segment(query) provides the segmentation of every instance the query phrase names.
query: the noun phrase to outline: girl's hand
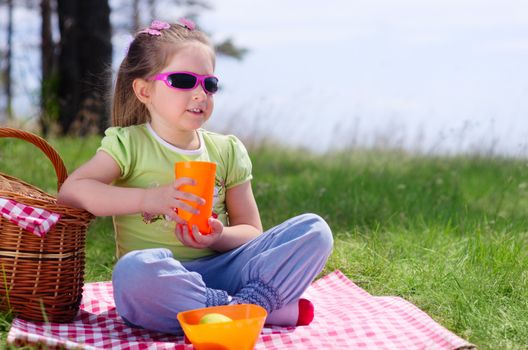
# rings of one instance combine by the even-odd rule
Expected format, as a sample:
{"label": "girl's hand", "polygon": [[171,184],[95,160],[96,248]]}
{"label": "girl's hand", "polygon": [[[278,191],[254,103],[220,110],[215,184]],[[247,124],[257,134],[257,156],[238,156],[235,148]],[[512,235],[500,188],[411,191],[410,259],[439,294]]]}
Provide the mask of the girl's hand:
{"label": "girl's hand", "polygon": [[208,221],[211,228],[211,233],[205,235],[200,233],[197,226],[193,224],[192,232],[190,232],[187,224],[177,224],[175,231],[176,236],[185,246],[200,249],[206,248],[210,246],[220,239],[222,235],[224,226],[223,226],[222,222],[218,220],[211,217]]}
{"label": "girl's hand", "polygon": [[181,209],[197,215],[198,210],[183,200],[197,203],[199,205],[205,204],[205,200],[193,194],[179,190],[179,187],[183,185],[194,185],[195,181],[190,178],[183,177],[175,180],[173,183],[168,185],[154,188],[145,189],[141,207],[142,207],[142,212],[157,215],[164,215],[179,224],[186,224],[186,221],[177,214],[177,209]]}

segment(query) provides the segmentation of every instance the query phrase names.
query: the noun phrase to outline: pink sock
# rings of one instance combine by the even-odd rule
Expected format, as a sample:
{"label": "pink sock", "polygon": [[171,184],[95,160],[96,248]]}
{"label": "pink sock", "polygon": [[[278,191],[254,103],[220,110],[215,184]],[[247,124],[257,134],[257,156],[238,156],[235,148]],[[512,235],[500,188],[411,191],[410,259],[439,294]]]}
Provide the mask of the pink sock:
{"label": "pink sock", "polygon": [[299,314],[297,322],[297,326],[302,326],[309,325],[312,321],[314,318],[314,306],[312,302],[307,299],[301,298],[298,303],[299,307]]}
{"label": "pink sock", "polygon": [[309,300],[301,298],[297,301],[284,306],[280,309],[272,311],[268,316],[266,320],[266,324],[282,326],[300,326],[309,325],[312,321],[314,317],[314,306]]}

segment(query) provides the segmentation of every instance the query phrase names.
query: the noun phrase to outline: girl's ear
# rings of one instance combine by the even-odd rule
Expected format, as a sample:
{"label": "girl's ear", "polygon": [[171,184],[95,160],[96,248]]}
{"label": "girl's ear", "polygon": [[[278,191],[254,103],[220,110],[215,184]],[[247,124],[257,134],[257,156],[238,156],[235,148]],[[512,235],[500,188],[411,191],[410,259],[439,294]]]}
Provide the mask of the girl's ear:
{"label": "girl's ear", "polygon": [[151,84],[147,81],[144,79],[140,78],[136,78],[133,82],[133,89],[136,96],[142,103],[147,104],[150,100],[150,92]]}

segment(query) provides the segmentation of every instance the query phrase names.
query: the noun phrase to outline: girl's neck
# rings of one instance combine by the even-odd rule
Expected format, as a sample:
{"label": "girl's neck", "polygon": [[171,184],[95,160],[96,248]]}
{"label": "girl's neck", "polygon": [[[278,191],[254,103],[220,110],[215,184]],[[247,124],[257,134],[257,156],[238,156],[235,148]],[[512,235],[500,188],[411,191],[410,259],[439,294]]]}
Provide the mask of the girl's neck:
{"label": "girl's neck", "polygon": [[157,125],[156,123],[150,122],[150,126],[158,136],[168,143],[180,149],[187,150],[196,150],[200,148],[200,139],[198,135],[196,130],[175,130],[174,128],[170,128]]}

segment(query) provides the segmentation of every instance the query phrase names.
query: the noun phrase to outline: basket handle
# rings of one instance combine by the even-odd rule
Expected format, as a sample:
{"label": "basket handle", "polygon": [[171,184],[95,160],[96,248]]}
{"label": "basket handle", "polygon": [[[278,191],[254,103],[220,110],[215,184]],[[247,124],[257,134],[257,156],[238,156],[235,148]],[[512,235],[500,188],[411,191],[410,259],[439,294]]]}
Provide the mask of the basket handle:
{"label": "basket handle", "polygon": [[31,143],[40,149],[47,157],[51,162],[55,170],[58,179],[57,186],[57,190],[59,190],[66,179],[68,175],[67,170],[59,154],[55,150],[47,141],[40,137],[34,134],[24,131],[18,129],[2,127],[0,129],[0,137],[12,138],[16,138],[27,141]]}

